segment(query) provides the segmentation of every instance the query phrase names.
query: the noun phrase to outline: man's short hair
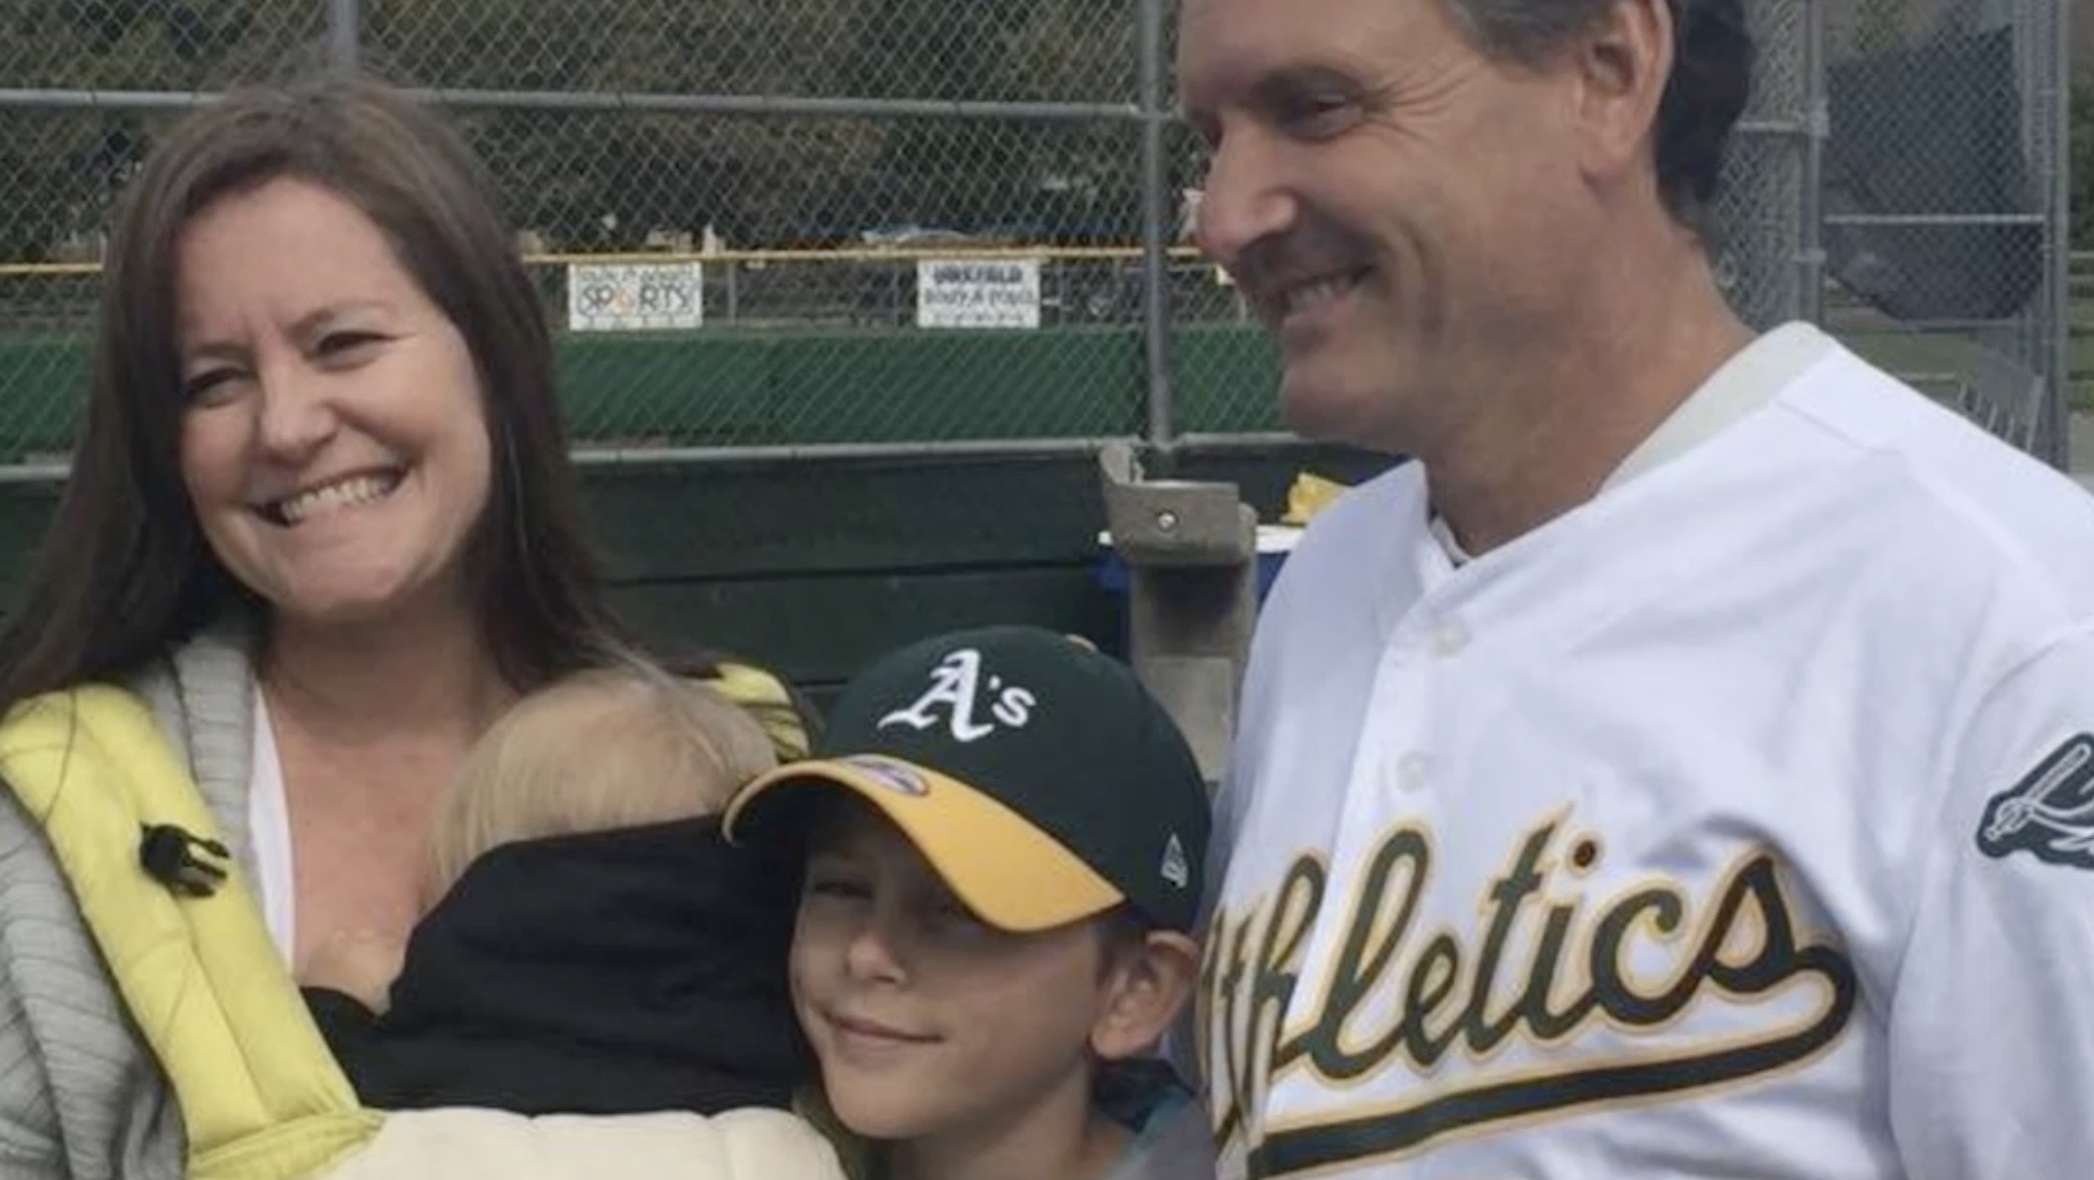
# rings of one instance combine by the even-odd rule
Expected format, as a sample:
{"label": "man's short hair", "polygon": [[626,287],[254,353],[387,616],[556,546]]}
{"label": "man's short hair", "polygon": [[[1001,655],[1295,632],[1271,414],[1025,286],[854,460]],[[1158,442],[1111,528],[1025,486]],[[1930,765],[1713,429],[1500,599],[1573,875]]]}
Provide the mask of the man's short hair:
{"label": "man's short hair", "polygon": [[[1729,137],[1749,101],[1756,53],[1742,0],[1668,0],[1675,22],[1675,62],[1661,101],[1655,131],[1655,164],[1660,195],[1674,217],[1706,239],[1711,236],[1710,215]],[[1494,58],[1538,64],[1604,15],[1613,0],[1441,0],[1476,49]]]}

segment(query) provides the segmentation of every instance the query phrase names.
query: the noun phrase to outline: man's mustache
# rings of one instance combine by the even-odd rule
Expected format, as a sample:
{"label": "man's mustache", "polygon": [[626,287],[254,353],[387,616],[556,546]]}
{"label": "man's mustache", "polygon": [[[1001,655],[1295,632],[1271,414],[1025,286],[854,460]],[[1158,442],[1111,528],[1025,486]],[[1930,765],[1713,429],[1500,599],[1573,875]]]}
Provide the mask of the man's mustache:
{"label": "man's mustache", "polygon": [[1253,242],[1226,266],[1235,282],[1255,296],[1270,296],[1303,281],[1356,270],[1372,261],[1372,249],[1353,235],[1322,226],[1304,225]]}

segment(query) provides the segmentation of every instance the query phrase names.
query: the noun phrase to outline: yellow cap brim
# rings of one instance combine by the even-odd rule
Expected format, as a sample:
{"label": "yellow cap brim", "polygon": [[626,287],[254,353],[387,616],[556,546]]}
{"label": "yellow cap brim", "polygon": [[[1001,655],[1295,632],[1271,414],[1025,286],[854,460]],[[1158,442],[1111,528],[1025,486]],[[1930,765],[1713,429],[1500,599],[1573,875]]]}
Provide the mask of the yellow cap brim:
{"label": "yellow cap brim", "polygon": [[730,802],[722,821],[729,840],[742,840],[751,807],[796,789],[840,787],[866,801],[900,829],[966,907],[990,926],[1018,933],[1046,930],[1097,915],[1123,903],[1125,895],[1059,842],[994,798],[954,778],[899,759],[862,757],[798,762],[782,766],[748,783]]}

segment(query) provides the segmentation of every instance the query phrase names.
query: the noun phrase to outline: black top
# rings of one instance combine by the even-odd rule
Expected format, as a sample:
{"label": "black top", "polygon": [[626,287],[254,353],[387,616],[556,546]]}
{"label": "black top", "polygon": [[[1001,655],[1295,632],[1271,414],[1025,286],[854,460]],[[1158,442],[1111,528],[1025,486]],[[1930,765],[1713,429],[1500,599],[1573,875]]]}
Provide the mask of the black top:
{"label": "black top", "polygon": [[477,860],[412,933],[389,1012],[376,1018],[342,993],[308,988],[308,1003],[365,1105],[379,1109],[473,1106],[529,1114],[622,1114],[672,1110],[711,1114],[743,1106],[787,1107],[793,1090],[814,1074],[789,1001],[786,968],[798,883],[796,869],[724,843],[714,819],[501,845]]}

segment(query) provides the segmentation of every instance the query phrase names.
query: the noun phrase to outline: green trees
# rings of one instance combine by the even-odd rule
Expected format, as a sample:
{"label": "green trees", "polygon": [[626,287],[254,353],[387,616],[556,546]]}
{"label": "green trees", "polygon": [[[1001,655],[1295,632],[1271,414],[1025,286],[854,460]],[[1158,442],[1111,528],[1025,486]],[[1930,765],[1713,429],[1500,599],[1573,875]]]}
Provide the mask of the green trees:
{"label": "green trees", "polygon": [[[0,0],[0,86],[15,89],[193,91],[254,73],[310,37],[319,28],[320,6],[253,0]],[[128,176],[154,132],[172,113],[0,109],[0,262],[41,261],[58,255],[106,222],[112,196]]]}
{"label": "green trees", "polygon": [[[977,230],[1001,223],[1068,238],[1112,221],[1132,239],[1138,142],[1132,123],[715,114],[461,106],[456,117],[497,175],[516,219],[562,250],[636,249],[655,229],[695,233],[710,224],[736,245],[784,245],[845,238],[881,225],[922,224]],[[404,85],[446,90],[1132,103],[1136,78],[1134,5],[1121,0],[571,0],[362,0],[361,52],[367,66]],[[264,75],[314,55],[326,32],[325,0],[0,0],[0,87],[194,92]],[[0,110],[0,261],[37,260],[105,222],[111,194],[173,112]]]}
{"label": "green trees", "polygon": [[1861,0],[1855,13],[1851,47],[1854,52],[1862,54],[1891,51],[1902,47],[1906,44],[1907,0]]}

